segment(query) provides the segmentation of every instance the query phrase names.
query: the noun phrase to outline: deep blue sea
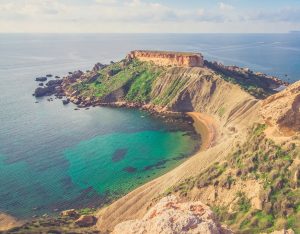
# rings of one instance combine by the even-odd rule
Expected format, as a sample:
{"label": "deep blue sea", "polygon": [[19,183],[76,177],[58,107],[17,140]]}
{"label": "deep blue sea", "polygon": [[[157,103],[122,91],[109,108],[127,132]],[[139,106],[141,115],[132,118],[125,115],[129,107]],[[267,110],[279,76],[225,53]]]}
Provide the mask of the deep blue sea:
{"label": "deep blue sea", "polygon": [[[119,196],[181,164],[187,154],[191,154],[198,143],[182,129],[171,129],[168,124],[143,112],[132,110],[104,108],[97,107],[86,110],[75,111],[72,103],[64,107],[59,99],[49,103],[45,98],[36,100],[31,94],[36,87],[35,77],[49,74],[63,76],[69,71],[91,69],[96,62],[106,63],[124,58],[129,50],[140,49],[169,50],[201,52],[206,59],[219,61],[229,65],[234,64],[279,77],[292,82],[300,79],[300,34],[120,34],[0,34],[0,210],[21,218],[29,218],[35,214],[51,213],[57,209],[91,206],[98,206],[108,194]],[[114,157],[120,158],[114,161]]]}

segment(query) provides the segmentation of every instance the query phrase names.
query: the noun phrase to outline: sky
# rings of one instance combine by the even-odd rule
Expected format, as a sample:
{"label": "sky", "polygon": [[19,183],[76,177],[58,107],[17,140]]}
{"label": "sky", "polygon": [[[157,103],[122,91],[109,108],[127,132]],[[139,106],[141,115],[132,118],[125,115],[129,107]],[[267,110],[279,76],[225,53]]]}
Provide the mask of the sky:
{"label": "sky", "polygon": [[81,0],[0,0],[0,32],[5,33],[23,32],[30,33],[284,33],[293,30],[300,30],[300,0],[160,0]]}

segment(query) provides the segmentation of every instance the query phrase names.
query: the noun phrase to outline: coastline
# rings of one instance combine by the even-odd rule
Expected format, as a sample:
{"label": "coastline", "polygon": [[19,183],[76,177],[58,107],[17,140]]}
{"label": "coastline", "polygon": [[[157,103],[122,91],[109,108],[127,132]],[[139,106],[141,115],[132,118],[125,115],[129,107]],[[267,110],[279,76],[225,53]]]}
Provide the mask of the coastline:
{"label": "coastline", "polygon": [[191,117],[194,121],[194,126],[195,130],[201,137],[201,146],[198,152],[204,151],[208,149],[214,145],[216,141],[217,135],[217,130],[213,118],[208,115],[198,112],[187,112],[186,114]]}
{"label": "coastline", "polygon": [[6,231],[13,228],[21,226],[23,223],[22,221],[18,220],[12,216],[2,212],[0,212],[0,232],[2,231]]}
{"label": "coastline", "polygon": [[[159,106],[151,104],[131,103],[123,101],[124,102],[118,101],[120,102],[104,103],[98,103],[93,106],[131,109],[141,110],[147,112],[151,115],[164,119],[168,123],[172,124],[177,124],[181,122],[184,122],[189,125],[193,130],[195,135],[200,135],[198,142],[198,147],[192,152],[188,155],[188,158],[196,156],[200,152],[207,149],[211,145],[211,141],[212,137],[210,129],[209,116],[207,116],[198,112],[191,112],[187,113],[183,112],[176,112],[167,110]],[[5,213],[0,212],[0,231],[9,231],[12,229],[21,227],[26,224],[32,222],[27,220],[19,220],[13,216]],[[119,198],[108,203],[106,205],[110,205],[133,191],[124,194]],[[202,146],[202,139],[206,139],[207,136],[209,136],[209,140],[205,142],[205,147]],[[152,181],[158,179],[159,177],[141,185],[143,186]],[[174,168],[166,172],[168,173],[173,172]],[[54,215],[52,219],[56,219]],[[83,106],[78,108],[84,108]],[[99,209],[104,208],[103,206]],[[183,162],[182,163],[177,166],[180,166]]]}
{"label": "coastline", "polygon": [[216,146],[217,134],[217,128],[216,123],[212,116],[210,115],[198,112],[181,112],[193,119],[194,123],[193,124],[195,130],[201,137],[201,147],[191,155],[190,155],[188,160],[179,165],[165,174],[148,182],[149,183],[144,184],[118,199],[112,202],[109,206],[100,208],[97,213],[98,220],[97,225],[98,229],[102,231],[108,230],[112,231],[114,226],[120,222],[142,217],[145,213],[153,204],[156,200],[155,199],[165,191],[177,183],[177,182],[188,178],[197,171],[206,168],[215,158],[211,156],[216,152],[219,152],[220,148]]}

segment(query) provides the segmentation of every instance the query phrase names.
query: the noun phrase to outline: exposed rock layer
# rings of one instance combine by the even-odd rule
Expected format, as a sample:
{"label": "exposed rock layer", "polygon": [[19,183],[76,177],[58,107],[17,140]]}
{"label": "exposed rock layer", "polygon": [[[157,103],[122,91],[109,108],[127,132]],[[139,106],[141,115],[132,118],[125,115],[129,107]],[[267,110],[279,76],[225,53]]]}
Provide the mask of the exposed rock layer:
{"label": "exposed rock layer", "polygon": [[291,133],[290,130],[295,131],[300,131],[300,80],[279,93],[275,94],[264,100],[262,105],[261,112],[265,120],[269,125],[278,127],[281,132],[286,133]]}
{"label": "exposed rock layer", "polygon": [[128,54],[127,58],[134,59],[138,59],[141,61],[151,61],[158,65],[169,66],[190,67],[202,67],[204,63],[202,55],[199,53],[181,53],[175,52],[157,51],[153,51],[135,50],[137,51],[132,51]]}

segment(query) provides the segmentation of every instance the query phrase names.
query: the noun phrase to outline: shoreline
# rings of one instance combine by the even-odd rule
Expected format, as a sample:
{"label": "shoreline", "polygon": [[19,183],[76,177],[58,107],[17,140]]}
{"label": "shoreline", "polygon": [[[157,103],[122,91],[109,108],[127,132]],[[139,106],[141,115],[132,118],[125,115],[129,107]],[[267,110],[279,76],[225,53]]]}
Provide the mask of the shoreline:
{"label": "shoreline", "polygon": [[[206,150],[212,147],[216,143],[217,133],[217,129],[215,125],[214,121],[211,116],[198,112],[187,112],[186,114],[191,117],[194,121],[194,126],[195,130],[201,137],[201,146],[198,152],[201,152]],[[191,155],[191,157],[193,156],[195,155]]]}
{"label": "shoreline", "polygon": [[[151,115],[167,120],[166,123],[175,124],[182,121],[191,126],[194,130],[194,134],[198,135],[198,148],[194,150],[186,157],[189,158],[193,157],[207,148],[205,142],[205,147],[203,147],[204,141],[202,140],[207,138],[206,137],[211,135],[209,129],[209,124],[204,120],[209,117],[197,112],[176,112],[167,110],[159,106],[151,104],[129,103],[124,101],[124,102],[101,103],[97,103],[94,107],[105,107],[118,108],[141,110],[147,112]],[[0,211],[0,231],[8,231],[11,229],[20,227],[27,223],[32,221],[26,220],[19,220],[15,217]],[[107,204],[105,205],[110,205],[121,198],[133,191],[132,190]],[[141,185],[142,186],[152,181],[158,179],[155,178]],[[167,173],[173,171],[176,167],[166,172]],[[183,162],[177,166],[178,168]],[[135,190],[140,187],[139,185]],[[84,108],[83,106],[78,108]],[[35,221],[35,218],[31,219]],[[209,143],[211,138],[210,136]],[[52,217],[55,219],[55,216]],[[202,117],[201,119],[200,114]]]}
{"label": "shoreline", "polygon": [[[108,207],[99,207],[96,214],[99,219],[97,226],[99,231],[108,230],[113,231],[110,228],[123,221],[134,219],[137,217],[141,217],[146,212],[148,208],[152,206],[153,199],[157,196],[158,193],[169,188],[181,177],[181,179],[188,178],[192,171],[198,170],[199,166],[204,169],[206,165],[208,165],[212,158],[210,148],[216,147],[218,135],[217,132],[218,127],[215,121],[211,115],[198,112],[179,112],[188,116],[193,119],[194,123],[193,124],[194,130],[200,135],[201,145],[198,150],[193,152],[188,159],[176,167],[164,174],[142,185],[113,202]],[[205,162],[203,165],[194,162],[199,162],[199,158]],[[107,220],[111,220],[112,219],[115,221],[107,223]],[[190,168],[187,173],[186,167]]]}
{"label": "shoreline", "polygon": [[18,220],[14,217],[10,215],[0,211],[0,232],[9,230],[10,229],[21,226],[25,223],[24,222],[20,220]]}

